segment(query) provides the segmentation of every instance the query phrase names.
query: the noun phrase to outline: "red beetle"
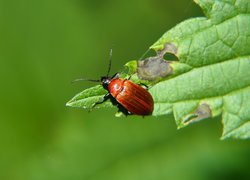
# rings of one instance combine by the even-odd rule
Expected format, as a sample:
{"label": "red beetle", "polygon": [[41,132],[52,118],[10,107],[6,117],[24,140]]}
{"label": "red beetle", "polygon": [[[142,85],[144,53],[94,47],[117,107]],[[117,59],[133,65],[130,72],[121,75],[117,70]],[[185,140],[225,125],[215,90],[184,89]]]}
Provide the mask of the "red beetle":
{"label": "red beetle", "polygon": [[103,101],[95,103],[95,105],[94,106],[103,102],[107,100],[107,99],[111,99],[112,102],[115,102],[120,110],[127,115],[128,114],[142,115],[143,116],[152,114],[154,106],[153,98],[152,97],[150,93],[144,88],[139,85],[134,83],[128,79],[123,79],[119,78],[118,74],[116,74],[112,77],[109,77],[109,74],[111,66],[112,49],[111,48],[110,54],[110,58],[108,71],[106,76],[101,77],[101,80],[79,79],[78,79],[74,81],[82,80],[86,80],[94,82],[101,82],[103,87],[107,90],[108,90],[108,92],[104,97]]}
{"label": "red beetle", "polygon": [[127,79],[122,79],[115,76],[114,78],[104,77],[102,77],[101,81],[104,88],[108,90],[109,93],[105,96],[104,100],[111,95],[120,105],[126,109],[128,114],[143,115],[148,115],[152,114],[154,105],[153,99],[151,95],[147,90],[140,86]]}

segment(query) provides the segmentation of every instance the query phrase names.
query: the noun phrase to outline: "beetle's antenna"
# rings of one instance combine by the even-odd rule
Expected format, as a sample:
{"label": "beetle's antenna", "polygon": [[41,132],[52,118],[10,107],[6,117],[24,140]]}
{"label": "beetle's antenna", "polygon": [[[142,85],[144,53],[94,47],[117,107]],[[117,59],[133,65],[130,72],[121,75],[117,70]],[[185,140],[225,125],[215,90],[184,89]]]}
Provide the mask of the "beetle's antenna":
{"label": "beetle's antenna", "polygon": [[101,82],[101,80],[96,80],[83,78],[78,78],[80,79],[76,79],[71,82],[72,83],[79,82],[80,81],[84,81],[97,82]]}
{"label": "beetle's antenna", "polygon": [[107,76],[108,77],[111,69],[112,57],[112,48],[110,49],[109,58],[109,63],[108,67]]}

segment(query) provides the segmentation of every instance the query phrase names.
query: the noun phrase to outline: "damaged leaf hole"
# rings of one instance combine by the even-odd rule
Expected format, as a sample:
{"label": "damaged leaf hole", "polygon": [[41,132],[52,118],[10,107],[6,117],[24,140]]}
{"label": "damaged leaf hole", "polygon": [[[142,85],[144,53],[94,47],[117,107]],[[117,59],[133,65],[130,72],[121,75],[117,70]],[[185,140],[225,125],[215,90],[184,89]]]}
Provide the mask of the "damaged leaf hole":
{"label": "damaged leaf hole", "polygon": [[164,54],[163,59],[167,60],[168,61],[179,61],[177,57],[173,54],[169,53],[165,53],[167,54]]}

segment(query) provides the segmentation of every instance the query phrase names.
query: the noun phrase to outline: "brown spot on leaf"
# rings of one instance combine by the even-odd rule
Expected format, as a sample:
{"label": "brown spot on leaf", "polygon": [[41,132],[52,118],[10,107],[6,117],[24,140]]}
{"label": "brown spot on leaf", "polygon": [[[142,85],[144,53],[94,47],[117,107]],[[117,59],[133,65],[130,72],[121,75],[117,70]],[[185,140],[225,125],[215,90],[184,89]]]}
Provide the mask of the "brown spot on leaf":
{"label": "brown spot on leaf", "polygon": [[160,78],[163,78],[167,76],[172,73],[172,69],[169,64],[170,64],[169,62],[165,60],[161,57],[157,56],[153,57],[150,57],[142,61],[138,61],[137,73],[139,78],[143,80],[156,80]]}
{"label": "brown spot on leaf", "polygon": [[211,117],[211,110],[208,104],[203,104],[199,105],[195,112],[198,116],[198,117],[202,118],[206,118]]}
{"label": "brown spot on leaf", "polygon": [[208,118],[212,116],[211,110],[209,106],[210,105],[203,103],[205,104],[200,104],[197,108],[194,113],[189,115],[189,118],[186,119],[184,123],[185,124],[187,125],[188,124],[202,120]]}

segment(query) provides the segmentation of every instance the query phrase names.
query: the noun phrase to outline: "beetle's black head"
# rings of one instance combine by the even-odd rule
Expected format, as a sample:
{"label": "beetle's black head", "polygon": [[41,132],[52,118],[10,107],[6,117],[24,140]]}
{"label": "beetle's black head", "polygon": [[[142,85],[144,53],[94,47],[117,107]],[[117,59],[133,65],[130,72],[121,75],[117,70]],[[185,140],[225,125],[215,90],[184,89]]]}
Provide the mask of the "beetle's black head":
{"label": "beetle's black head", "polygon": [[101,79],[102,84],[105,89],[107,89],[109,84],[110,84],[111,80],[110,78],[106,76],[102,76]]}

